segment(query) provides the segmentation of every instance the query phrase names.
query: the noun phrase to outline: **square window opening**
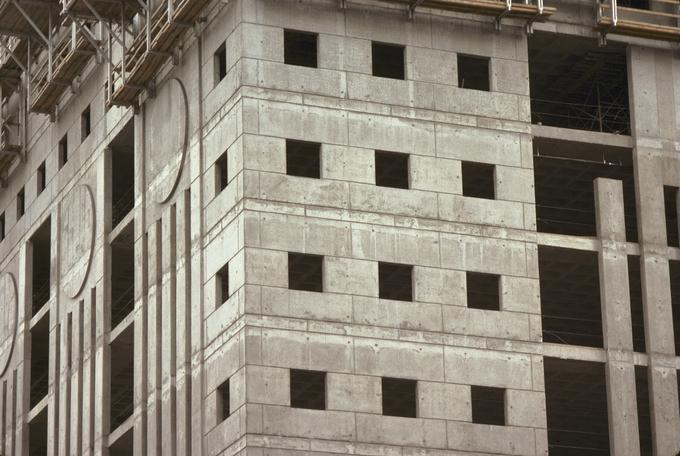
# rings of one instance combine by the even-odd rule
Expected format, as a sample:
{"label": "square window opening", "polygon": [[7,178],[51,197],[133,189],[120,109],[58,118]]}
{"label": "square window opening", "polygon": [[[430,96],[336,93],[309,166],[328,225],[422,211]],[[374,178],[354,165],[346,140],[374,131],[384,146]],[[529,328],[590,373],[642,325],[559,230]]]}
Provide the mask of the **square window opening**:
{"label": "square window opening", "polygon": [[408,417],[413,418],[417,417],[417,381],[408,379],[388,378],[382,378],[382,414],[387,416]]}
{"label": "square window opening", "polygon": [[65,134],[61,139],[58,144],[58,166],[60,170],[67,162],[68,160],[68,139],[67,134]]}
{"label": "square window opening", "polygon": [[467,307],[474,309],[500,311],[500,276],[494,274],[490,274],[467,272],[466,275],[467,301]]}
{"label": "square window opening", "polygon": [[379,263],[379,298],[384,299],[406,301],[413,301],[412,280],[413,266],[400,264],[388,263]]}
{"label": "square window opening", "polygon": [[372,71],[374,76],[387,78],[405,80],[405,47],[401,45],[389,44],[386,43],[372,42]]}
{"label": "square window opening", "polygon": [[375,169],[376,185],[387,187],[409,189],[409,154],[380,151],[375,151]]}
{"label": "square window opening", "polygon": [[463,195],[467,197],[471,197],[487,199],[495,199],[495,165],[472,162],[464,162],[462,164],[462,173]]}
{"label": "square window opening", "polygon": [[316,292],[323,292],[323,256],[294,253],[288,253],[288,269],[289,289]]}
{"label": "square window opening", "polygon": [[286,140],[286,160],[287,174],[293,176],[313,178],[319,179],[321,164],[320,153],[321,145],[318,143],[294,140]]}
{"label": "square window opening", "polygon": [[298,370],[290,370],[290,387],[291,407],[298,408],[322,410],[326,410],[326,373],[318,371]]}
{"label": "square window opening", "polygon": [[490,91],[490,74],[489,69],[490,63],[490,59],[486,57],[474,56],[458,54],[457,59],[458,83],[459,87],[469,89],[484,91]]}
{"label": "square window opening", "polygon": [[214,83],[215,86],[226,77],[227,71],[227,58],[226,43],[223,43],[215,52],[213,57],[214,65],[214,70],[215,74]]}
{"label": "square window opening", "polygon": [[230,403],[230,379],[228,379],[218,387],[216,392],[217,396],[217,415],[219,421],[223,421],[227,419],[231,414]]}
{"label": "square window opening", "polygon": [[478,386],[472,385],[471,390],[472,422],[479,424],[484,424],[502,426],[506,425],[505,418],[505,389],[493,387]]}
{"label": "square window opening", "polygon": [[284,30],[284,61],[286,64],[293,65],[316,68],[318,65],[317,58],[317,47],[318,35],[315,33],[290,30]]}

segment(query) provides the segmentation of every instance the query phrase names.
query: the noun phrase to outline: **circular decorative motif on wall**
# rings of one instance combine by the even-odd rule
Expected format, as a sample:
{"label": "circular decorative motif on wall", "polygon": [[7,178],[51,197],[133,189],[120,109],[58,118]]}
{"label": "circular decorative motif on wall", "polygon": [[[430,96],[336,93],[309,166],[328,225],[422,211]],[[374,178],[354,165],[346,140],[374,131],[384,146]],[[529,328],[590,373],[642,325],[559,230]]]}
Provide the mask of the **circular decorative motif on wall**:
{"label": "circular decorative motif on wall", "polygon": [[89,185],[81,184],[73,189],[65,199],[61,206],[61,274],[64,292],[71,298],[77,297],[83,289],[91,264],[93,252],[95,233],[95,217],[94,198]]}
{"label": "circular decorative motif on wall", "polygon": [[[179,154],[168,160],[160,175],[170,177],[174,176],[173,180],[162,179],[163,184],[161,184],[155,194],[155,199],[158,204],[163,204],[169,201],[178,187],[184,166],[188,149],[189,131],[189,109],[187,92],[184,83],[177,77],[172,77],[167,82],[175,82],[179,88],[181,103],[178,112],[180,116],[178,128],[182,138],[180,142]],[[167,113],[171,120],[175,117]],[[169,100],[173,100],[176,98],[170,97]]]}
{"label": "circular decorative motif on wall", "polygon": [[2,311],[0,313],[0,376],[4,375],[7,369],[12,353],[16,336],[17,318],[17,295],[16,284],[13,275],[9,273],[3,273],[0,277],[0,303]]}

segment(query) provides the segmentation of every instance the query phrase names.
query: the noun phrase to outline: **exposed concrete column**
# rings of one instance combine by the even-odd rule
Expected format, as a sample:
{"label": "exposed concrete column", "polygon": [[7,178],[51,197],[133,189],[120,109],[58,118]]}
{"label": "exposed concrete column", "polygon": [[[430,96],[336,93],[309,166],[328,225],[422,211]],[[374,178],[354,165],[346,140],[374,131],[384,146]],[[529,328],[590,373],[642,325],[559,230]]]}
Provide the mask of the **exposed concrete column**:
{"label": "exposed concrete column", "polygon": [[631,315],[623,199],[623,187],[621,181],[602,178],[597,178],[594,183],[595,189],[598,236],[600,240],[599,267],[604,344],[607,358],[606,371],[611,454],[636,456],[640,453],[637,413]]}
{"label": "exposed concrete column", "polygon": [[641,274],[646,344],[649,357],[649,388],[654,454],[676,454],[680,449],[680,417],[675,369],[671,367],[674,353],[674,344],[670,287],[663,190],[664,180],[664,152],[671,152],[673,142],[680,139],[675,121],[677,117],[675,97],[671,96],[680,82],[680,68],[673,65],[673,54],[669,51],[629,46],[629,88],[631,112],[631,128],[635,141],[634,160],[639,239],[641,255]]}

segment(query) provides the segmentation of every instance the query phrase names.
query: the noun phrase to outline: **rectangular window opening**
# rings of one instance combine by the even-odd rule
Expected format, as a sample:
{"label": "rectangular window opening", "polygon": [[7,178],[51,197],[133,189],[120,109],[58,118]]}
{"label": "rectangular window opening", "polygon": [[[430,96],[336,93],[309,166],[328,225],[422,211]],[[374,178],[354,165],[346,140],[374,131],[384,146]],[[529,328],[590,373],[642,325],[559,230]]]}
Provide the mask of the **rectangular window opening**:
{"label": "rectangular window opening", "polygon": [[293,65],[316,68],[318,66],[317,59],[317,46],[318,36],[316,33],[288,30],[284,30],[284,61],[286,64]]}
{"label": "rectangular window opening", "polygon": [[287,174],[294,176],[313,178],[319,179],[321,164],[320,153],[321,145],[318,143],[294,140],[289,140],[286,140],[286,160]]}
{"label": "rectangular window opening", "polygon": [[626,238],[628,242],[637,242],[637,224],[634,173],[631,149],[578,142],[535,137],[533,143],[537,230],[541,232],[579,236],[597,236],[595,205],[594,180],[600,177],[622,181],[623,189]]}
{"label": "rectangular window opening", "polygon": [[214,84],[215,86],[226,77],[227,71],[227,58],[226,43],[224,43],[214,52],[214,59],[215,77]]}
{"label": "rectangular window opening", "polygon": [[631,315],[633,338],[633,345],[634,351],[642,353],[646,352],[645,330],[644,322],[642,293],[641,280],[640,257],[636,255],[627,255],[628,269],[628,274],[630,295]]}
{"label": "rectangular window opening", "polygon": [[36,178],[37,182],[37,195],[41,194],[46,188],[46,165],[44,160],[39,166],[37,170],[37,174]]}
{"label": "rectangular window opening", "polygon": [[81,114],[81,142],[89,136],[91,132],[91,110],[89,104]]}
{"label": "rectangular window opening", "polygon": [[502,426],[506,425],[505,416],[505,389],[501,388],[471,385],[471,397],[472,423]]}
{"label": "rectangular window opening", "polygon": [[51,223],[48,217],[30,238],[30,242],[32,247],[32,265],[31,269],[32,291],[31,299],[33,316],[50,300],[50,280],[51,236]]}
{"label": "rectangular window opening", "polygon": [[113,329],[124,320],[127,315],[134,309],[135,264],[134,249],[134,223],[132,220],[116,237],[111,243],[111,284],[110,288],[111,296],[111,328]]}
{"label": "rectangular window opening", "polygon": [[467,197],[471,197],[489,199],[495,199],[495,166],[490,164],[462,161],[462,173],[463,195]]}
{"label": "rectangular window opening", "polygon": [[47,414],[48,408],[46,407],[39,413],[33,417],[28,426],[28,443],[29,447],[28,452],[28,456],[48,455],[48,444],[47,440],[48,430],[48,418]]}
{"label": "rectangular window opening", "polygon": [[596,252],[542,246],[538,245],[540,294],[541,298],[543,337],[544,342],[603,348],[602,320],[600,296],[598,256]]}
{"label": "rectangular window opening", "polygon": [[490,59],[486,57],[474,56],[458,54],[457,58],[458,86],[462,88],[486,91],[490,91],[490,74],[489,69],[490,63]]}
{"label": "rectangular window opening", "polygon": [[500,311],[500,276],[494,274],[490,274],[467,272],[466,275],[467,299],[467,307],[475,309]]}
{"label": "rectangular window opening", "polygon": [[405,80],[405,47],[401,45],[372,42],[372,71],[374,76],[387,78]]}
{"label": "rectangular window opening", "polygon": [[49,367],[50,343],[49,336],[49,311],[30,329],[30,383],[31,387],[30,394],[30,408],[33,408],[48,394]]}
{"label": "rectangular window opening", "polygon": [[216,282],[216,305],[217,307],[221,306],[224,302],[226,302],[230,295],[229,272],[229,263],[226,263],[221,269],[217,271],[215,278]]}
{"label": "rectangular window opening", "polygon": [[380,151],[375,151],[375,169],[376,185],[386,187],[409,189],[409,154]]}
{"label": "rectangular window opening", "polygon": [[392,378],[383,377],[381,381],[382,385],[382,414],[387,416],[408,417],[413,418],[417,417],[417,381],[415,380]]}
{"label": "rectangular window opening", "polygon": [[5,216],[5,212],[3,211],[0,215],[0,241],[4,240],[6,235],[6,227]]}
{"label": "rectangular window opening", "polygon": [[678,231],[678,215],[677,208],[678,188],[670,186],[663,186],[664,194],[665,217],[667,240],[667,245],[673,247],[680,247]]}
{"label": "rectangular window opening", "polygon": [[134,407],[134,324],[131,324],[111,342],[110,347],[110,427],[111,431],[115,430],[128,419],[132,415]]}
{"label": "rectangular window opening", "polygon": [[323,256],[295,253],[288,253],[288,269],[289,289],[316,292],[323,292]]}
{"label": "rectangular window opening", "polygon": [[134,454],[134,428],[131,428],[128,430],[114,442],[109,446],[109,456],[129,456]]}
{"label": "rectangular window opening", "polygon": [[230,403],[230,380],[228,379],[220,385],[217,389],[216,393],[218,402],[217,407],[218,407],[217,414],[219,421],[223,421],[227,419],[231,414]]}
{"label": "rectangular window opening", "polygon": [[539,32],[528,37],[528,50],[532,124],[626,135],[630,135],[630,113],[628,87],[627,55],[626,44],[611,42],[606,48],[599,46],[596,41],[585,37],[568,36],[561,33]]}
{"label": "rectangular window opening", "polygon": [[649,397],[647,370],[646,366],[641,366],[635,365],[635,372],[636,398],[637,404],[638,426],[641,455],[653,455],[652,442],[651,423]]}
{"label": "rectangular window opening", "polygon": [[290,387],[291,407],[298,408],[322,410],[326,409],[326,372],[303,370],[290,370]]}
{"label": "rectangular window opening", "polygon": [[216,190],[215,194],[218,194],[227,187],[229,181],[228,170],[228,155],[226,150],[216,161],[214,166],[215,170],[215,178]]}
{"label": "rectangular window opening", "polygon": [[379,265],[379,298],[392,300],[409,301],[413,301],[412,280],[413,266],[407,265],[381,262]]}
{"label": "rectangular window opening", "polygon": [[16,200],[17,220],[19,220],[25,213],[25,192],[23,187],[22,187],[17,194]]}
{"label": "rectangular window opening", "polygon": [[[552,358],[545,357],[544,362],[544,369],[549,452],[550,456],[571,456],[575,454],[610,455],[605,369],[603,363]],[[590,449],[586,454],[581,449]]]}
{"label": "rectangular window opening", "polygon": [[134,133],[134,122],[130,121],[114,139],[110,145],[112,156],[112,206],[111,210],[112,226],[116,227],[134,207],[135,197],[135,156]]}
{"label": "rectangular window opening", "polygon": [[68,160],[68,139],[67,134],[65,134],[61,139],[58,144],[58,166],[60,170],[67,162]]}
{"label": "rectangular window opening", "polygon": [[675,352],[676,356],[680,356],[680,261],[676,260],[669,260],[669,269],[671,293],[672,320],[674,335]]}

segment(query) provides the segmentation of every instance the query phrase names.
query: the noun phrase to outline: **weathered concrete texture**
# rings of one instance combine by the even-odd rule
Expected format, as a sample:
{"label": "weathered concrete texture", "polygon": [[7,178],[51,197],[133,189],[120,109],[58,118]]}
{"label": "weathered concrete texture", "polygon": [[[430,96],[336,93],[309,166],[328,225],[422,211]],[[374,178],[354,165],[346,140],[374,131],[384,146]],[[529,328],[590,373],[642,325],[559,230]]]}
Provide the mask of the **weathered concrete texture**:
{"label": "weathered concrete texture", "polygon": [[[611,455],[640,455],[634,366],[648,365],[654,454],[671,455],[680,450],[680,417],[668,261],[680,258],[680,250],[667,247],[662,185],[680,186],[680,60],[671,51],[631,45],[628,52],[633,135],[623,143],[633,144],[640,243],[626,242],[621,182],[600,178],[595,184],[598,236],[591,238],[537,234],[527,42],[522,23],[509,21],[496,33],[489,18],[420,8],[412,21],[401,4],[353,0],[340,10],[337,0],[238,0],[212,2],[198,35],[186,34],[179,65],[162,70],[155,98],[145,98],[137,115],[130,109],[103,110],[103,68],[94,68],[54,123],[31,115],[29,156],[0,194],[8,235],[0,244],[1,272],[13,274],[16,291],[2,275],[3,306],[16,313],[16,331],[3,319],[0,360],[10,359],[0,383],[0,454],[26,455],[43,432],[47,455],[258,455],[295,456],[304,454],[409,455],[548,455],[548,437],[543,355],[605,363]],[[604,349],[543,343],[537,245],[542,244],[598,252]],[[117,227],[112,217],[114,141],[132,124],[134,153],[134,207]],[[123,240],[133,249],[131,311],[114,324],[113,243]],[[647,353],[633,353],[627,254],[641,255]],[[43,222],[50,226],[49,301],[34,314],[32,307],[34,258],[29,240]],[[286,139],[320,143],[320,179],[287,175]],[[287,64],[284,56],[284,29],[318,33],[318,69]],[[382,378],[415,380],[414,417],[384,416]],[[373,77],[371,41],[405,45],[405,80]],[[295,407],[291,369],[325,372],[322,410]],[[322,256],[321,293],[290,288],[290,252]],[[376,186],[376,150],[408,154],[407,189]],[[473,422],[472,386],[502,388],[504,425]],[[458,88],[458,54],[490,58],[490,92]],[[412,265],[411,300],[381,298],[380,263]],[[493,200],[463,196],[463,161],[493,165]],[[498,311],[469,307],[468,272],[497,275]],[[591,36],[592,18],[571,9],[544,28]],[[39,332],[44,329],[49,365],[31,367]],[[31,400],[32,368],[47,375],[45,391],[36,404]],[[225,43],[227,76],[217,81],[213,52]],[[81,142],[79,115],[90,103],[93,132]],[[65,133],[69,142],[69,161],[59,170],[56,146]],[[35,168],[46,159],[47,190],[37,195]],[[16,193],[25,184],[27,214],[16,219]],[[186,114],[171,76],[181,78],[189,95]],[[605,141],[601,135],[559,132],[572,139]],[[121,351],[133,370],[119,368]],[[127,413],[119,423],[116,414],[121,402]],[[182,150],[184,125],[189,132],[186,151]],[[129,377],[131,387],[120,390],[120,379]]]}

